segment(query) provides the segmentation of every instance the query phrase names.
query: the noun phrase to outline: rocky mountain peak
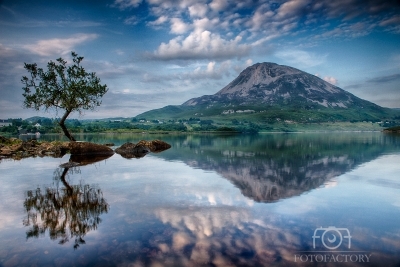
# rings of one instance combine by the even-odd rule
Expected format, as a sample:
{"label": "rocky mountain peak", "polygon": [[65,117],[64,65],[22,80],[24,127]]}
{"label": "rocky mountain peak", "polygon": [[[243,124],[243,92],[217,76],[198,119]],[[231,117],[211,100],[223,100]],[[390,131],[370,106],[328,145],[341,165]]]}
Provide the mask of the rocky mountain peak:
{"label": "rocky mountain peak", "polygon": [[183,104],[193,106],[200,104],[221,103],[232,103],[232,101],[238,104],[279,105],[295,104],[308,105],[320,105],[326,107],[335,107],[346,108],[359,99],[351,94],[315,76],[292,67],[281,65],[274,63],[266,62],[252,65],[241,72],[238,77],[214,95],[195,98],[188,101]]}
{"label": "rocky mountain peak", "polygon": [[230,94],[240,91],[249,91],[252,87],[262,85],[267,85],[275,81],[281,77],[287,75],[298,74],[302,71],[283,65],[279,65],[275,63],[266,62],[264,63],[257,63],[247,68],[240,73],[238,77],[217,93],[217,95]]}

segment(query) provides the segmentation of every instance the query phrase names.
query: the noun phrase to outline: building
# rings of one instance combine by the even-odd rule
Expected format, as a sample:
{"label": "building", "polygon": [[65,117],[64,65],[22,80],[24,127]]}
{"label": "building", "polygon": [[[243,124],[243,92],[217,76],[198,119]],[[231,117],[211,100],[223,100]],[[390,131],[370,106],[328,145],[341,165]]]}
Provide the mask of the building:
{"label": "building", "polygon": [[13,123],[9,120],[0,119],[0,127],[1,127],[9,126]]}

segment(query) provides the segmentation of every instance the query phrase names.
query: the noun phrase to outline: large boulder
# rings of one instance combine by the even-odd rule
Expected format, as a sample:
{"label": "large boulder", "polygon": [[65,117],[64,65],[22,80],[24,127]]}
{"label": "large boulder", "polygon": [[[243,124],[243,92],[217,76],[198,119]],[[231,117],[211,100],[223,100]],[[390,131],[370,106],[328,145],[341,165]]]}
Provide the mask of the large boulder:
{"label": "large boulder", "polygon": [[70,142],[69,144],[69,148],[70,152],[72,155],[77,154],[81,155],[88,154],[98,154],[109,155],[115,153],[112,149],[107,146],[88,142]]}
{"label": "large boulder", "polygon": [[167,143],[163,141],[159,140],[155,140],[151,141],[142,140],[137,143],[138,144],[131,143],[129,142],[124,144],[115,150],[115,152],[121,155],[122,157],[127,158],[141,158],[148,154],[149,152],[153,152],[157,153],[165,150],[170,148],[172,146]]}

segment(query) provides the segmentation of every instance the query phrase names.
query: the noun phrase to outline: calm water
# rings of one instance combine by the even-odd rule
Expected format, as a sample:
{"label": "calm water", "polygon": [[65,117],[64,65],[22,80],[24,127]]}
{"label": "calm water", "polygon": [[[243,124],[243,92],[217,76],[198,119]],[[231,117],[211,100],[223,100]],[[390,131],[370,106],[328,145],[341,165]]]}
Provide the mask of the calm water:
{"label": "calm water", "polygon": [[[29,158],[18,161],[0,160],[0,266],[272,266],[336,266],[338,262],[350,266],[400,266],[400,136],[377,133],[316,133],[312,134],[262,134],[253,136],[239,135],[101,135],[78,136],[78,139],[100,143],[113,142],[116,147],[126,142],[137,142],[142,139],[161,139],[171,144],[173,148],[160,153],[148,155],[140,159],[126,159],[117,154],[98,162],[67,169],[58,166],[69,161],[70,155],[59,158]],[[50,140],[59,138],[42,136]]]}

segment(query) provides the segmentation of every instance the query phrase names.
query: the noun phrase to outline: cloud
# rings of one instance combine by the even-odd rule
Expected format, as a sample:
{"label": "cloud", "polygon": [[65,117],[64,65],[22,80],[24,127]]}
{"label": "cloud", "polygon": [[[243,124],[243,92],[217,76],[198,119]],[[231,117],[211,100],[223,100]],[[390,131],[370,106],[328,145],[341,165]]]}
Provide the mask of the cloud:
{"label": "cloud", "polygon": [[180,60],[203,59],[208,59],[215,60],[222,59],[239,58],[248,55],[251,49],[251,46],[246,44],[241,44],[242,37],[237,35],[234,39],[226,40],[219,35],[206,30],[201,32],[191,32],[185,39],[179,36],[170,40],[168,43],[162,43],[158,48],[151,56],[153,59],[164,60]]}
{"label": "cloud", "polygon": [[153,26],[158,26],[163,24],[168,21],[168,17],[166,16],[160,16],[157,20],[148,22],[148,25]]}
{"label": "cloud", "polygon": [[190,16],[193,17],[197,17],[204,18],[202,17],[206,16],[208,10],[208,6],[206,4],[196,3],[188,8]]}
{"label": "cloud", "polygon": [[385,76],[378,77],[368,80],[367,81],[367,82],[372,83],[378,84],[379,83],[386,83],[394,81],[400,81],[400,73],[397,74],[396,74]]}
{"label": "cloud", "polygon": [[399,15],[395,15],[397,16],[394,16],[388,19],[383,20],[378,24],[381,26],[398,25],[400,24],[400,17]]}
{"label": "cloud", "polygon": [[52,39],[40,40],[33,44],[23,45],[22,47],[26,49],[35,54],[42,56],[48,56],[56,54],[59,55],[64,55],[68,53],[73,50],[75,46],[85,42],[93,40],[99,36],[96,34],[76,34],[70,37],[62,39],[63,38],[56,38]]}
{"label": "cloud", "polygon": [[171,33],[176,34],[182,34],[187,32],[190,28],[190,26],[185,23],[179,18],[172,18],[170,19],[171,25]]}
{"label": "cloud", "polygon": [[319,65],[325,62],[326,56],[326,55],[321,56],[308,52],[300,50],[285,50],[277,53],[276,52],[276,56],[288,62],[293,65],[299,65],[303,67],[311,67]]}
{"label": "cloud", "polygon": [[130,16],[132,17],[129,17],[124,20],[124,24],[129,25],[135,25],[139,23],[139,21],[138,17],[134,16]]}
{"label": "cloud", "polygon": [[200,68],[202,67],[197,67],[192,73],[185,75],[189,78],[194,79],[221,79],[225,74],[227,77],[232,66],[231,61],[227,61],[223,62],[217,66],[216,62],[212,61],[208,63],[205,69]]}
{"label": "cloud", "polygon": [[137,7],[141,4],[142,0],[115,0],[114,2],[114,6],[119,7],[121,10],[129,8],[133,8]]}
{"label": "cloud", "polygon": [[328,82],[334,85],[337,85],[338,82],[336,78],[327,76],[326,75],[323,79]]}
{"label": "cloud", "polygon": [[283,18],[292,17],[296,17],[303,14],[303,13],[307,7],[307,6],[310,2],[310,0],[292,0],[284,3],[280,6],[277,13],[277,17]]}
{"label": "cloud", "polygon": [[[253,47],[268,46],[274,39],[291,34],[299,34],[299,27],[312,29],[316,33],[309,39],[322,40],[337,37],[355,38],[370,34],[378,24],[392,26],[398,21],[398,15],[394,15],[399,6],[393,1],[388,1],[384,4],[377,0],[372,0],[362,3],[358,0],[339,0],[335,1],[325,0],[320,1],[304,0],[292,0],[280,2],[256,1],[247,0],[236,3],[225,0],[145,0],[147,4],[149,13],[157,19],[146,24],[155,28],[169,22],[170,34],[179,35],[163,41],[154,53],[148,52],[153,59],[168,60],[211,60],[212,55],[225,60],[249,54]],[[321,64],[325,59],[324,57],[316,58],[309,54],[296,52],[301,58],[293,62],[305,62],[307,67]],[[116,0],[115,4],[121,7],[138,7],[142,0]],[[240,36],[240,45],[236,40],[233,36]],[[227,46],[227,51],[223,51],[220,45]],[[237,49],[238,54],[234,53],[232,48]],[[393,13],[382,15],[384,11]],[[287,54],[283,57],[294,57]],[[330,24],[328,20],[336,20]],[[369,17],[369,13],[375,15]],[[211,37],[212,41],[206,39]]]}
{"label": "cloud", "polygon": [[213,10],[217,11],[221,11],[225,9],[227,6],[228,8],[228,4],[227,0],[213,0],[209,5]]}

